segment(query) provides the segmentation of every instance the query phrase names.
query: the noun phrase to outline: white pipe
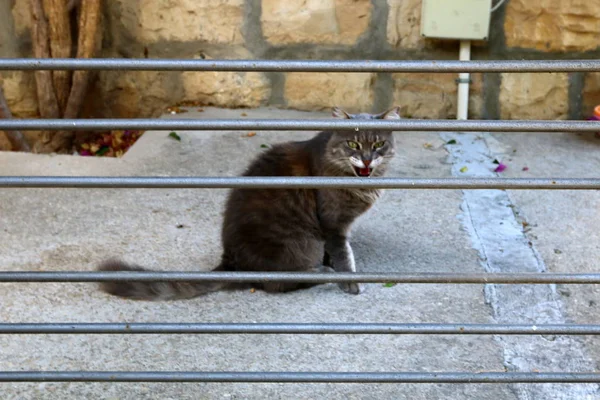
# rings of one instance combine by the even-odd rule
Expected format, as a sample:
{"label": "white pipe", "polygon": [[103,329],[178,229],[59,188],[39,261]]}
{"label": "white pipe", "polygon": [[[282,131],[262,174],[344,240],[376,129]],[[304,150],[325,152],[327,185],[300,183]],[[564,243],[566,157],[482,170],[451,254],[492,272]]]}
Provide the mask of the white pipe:
{"label": "white pipe", "polygon": [[[457,120],[468,120],[468,114],[469,90],[470,73],[460,73],[459,76],[458,90],[457,105]],[[468,40],[461,40],[460,42],[459,61],[466,61],[470,60],[471,46],[471,42]]]}

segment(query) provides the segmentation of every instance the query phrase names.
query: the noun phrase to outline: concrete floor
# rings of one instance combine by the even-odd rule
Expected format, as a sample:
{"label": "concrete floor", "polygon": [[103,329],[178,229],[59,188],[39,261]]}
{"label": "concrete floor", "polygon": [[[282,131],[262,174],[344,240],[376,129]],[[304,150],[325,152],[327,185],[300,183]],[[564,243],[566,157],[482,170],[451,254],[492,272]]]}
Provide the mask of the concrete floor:
{"label": "concrete floor", "polygon": [[[0,337],[0,370],[326,371],[597,371],[600,356],[596,337],[557,337],[302,335],[137,335],[8,335]],[[187,301],[156,303],[128,301],[106,295],[93,284],[1,284],[0,289],[0,322],[320,322],[595,323],[600,293],[594,286],[567,286],[398,285],[390,287],[370,283],[364,295],[348,296],[332,284],[300,292],[284,294],[225,292]],[[460,191],[388,190],[383,199],[356,224],[352,241],[359,271],[442,272],[520,271],[592,272],[600,255],[598,192],[520,191]],[[217,264],[220,254],[219,232],[225,190],[152,190],[4,189],[0,191],[0,262],[2,270],[93,270],[96,264],[111,255],[158,269],[181,270],[209,270]],[[259,384],[151,384],[21,383],[0,385],[1,399],[74,398],[141,399],[261,399],[265,398],[298,399],[317,398],[340,399],[548,399],[600,399],[597,385]],[[496,157],[510,166],[501,176],[550,177],[596,176],[600,166],[600,142],[591,135],[563,134],[473,134],[397,133],[398,153],[388,176],[413,177],[490,176]],[[168,132],[149,132],[121,159],[111,159],[0,153],[0,175],[36,175],[237,176],[252,158],[262,151],[261,145],[308,137],[309,132],[260,132],[249,138],[242,132],[179,132],[181,143],[168,137]],[[241,110],[206,109],[202,113],[188,112],[177,118],[245,118],[286,118],[327,118],[326,114],[267,109]],[[458,144],[443,146],[449,139],[455,139]]]}

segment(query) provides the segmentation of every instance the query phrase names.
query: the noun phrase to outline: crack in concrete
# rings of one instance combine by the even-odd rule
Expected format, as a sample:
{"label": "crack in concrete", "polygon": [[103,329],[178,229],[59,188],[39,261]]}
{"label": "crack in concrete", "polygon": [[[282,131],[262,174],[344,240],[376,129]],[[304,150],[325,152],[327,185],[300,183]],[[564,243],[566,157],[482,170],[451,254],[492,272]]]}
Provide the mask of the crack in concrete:
{"label": "crack in concrete", "polygon": [[[463,191],[462,213],[458,216],[471,239],[473,248],[479,252],[483,268],[488,272],[544,272],[546,268],[540,255],[523,231],[523,226],[516,216],[513,204],[507,192],[502,190]],[[495,336],[503,349],[505,366],[508,371],[530,372],[541,371],[564,371],[581,372],[594,370],[594,365],[587,355],[583,344],[571,336],[538,337],[534,336]],[[486,285],[484,289],[485,302],[490,305],[494,320],[499,323],[558,324],[565,323],[562,305],[557,295],[556,285]],[[457,144],[447,145],[453,176],[495,177],[494,153],[502,154],[502,144],[498,142],[488,133],[440,133],[445,141],[455,140]],[[535,385],[517,384],[510,387],[519,399],[591,399],[598,391],[598,385],[588,384],[553,384]]]}

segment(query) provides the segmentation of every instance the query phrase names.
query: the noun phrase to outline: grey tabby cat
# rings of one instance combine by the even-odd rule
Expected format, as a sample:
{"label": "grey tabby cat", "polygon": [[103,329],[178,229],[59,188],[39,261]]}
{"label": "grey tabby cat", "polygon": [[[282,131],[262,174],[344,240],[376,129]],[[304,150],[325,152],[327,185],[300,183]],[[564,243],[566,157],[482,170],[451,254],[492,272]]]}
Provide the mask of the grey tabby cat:
{"label": "grey tabby cat", "polygon": [[[228,198],[222,230],[223,253],[221,263],[214,271],[258,271],[355,272],[354,254],[349,243],[350,228],[355,219],[369,209],[382,193],[378,190],[360,189],[233,189]],[[384,174],[395,151],[393,132],[385,131],[325,131],[306,141],[278,144],[259,156],[248,168],[243,176],[354,176],[367,178]],[[102,284],[104,291],[121,297],[148,300],[163,300],[191,298],[210,292],[235,287],[231,283],[207,282],[110,282]],[[333,111],[334,117],[350,119],[399,119],[399,109],[395,108],[376,115],[363,113],[352,115],[336,107]],[[316,285],[312,283],[287,283],[265,282],[252,285],[268,292],[283,292],[306,288]],[[129,265],[112,259],[100,266],[100,270],[111,271],[121,270],[142,271],[141,267]],[[360,283],[343,283],[339,285],[347,293],[358,294],[363,290]]]}

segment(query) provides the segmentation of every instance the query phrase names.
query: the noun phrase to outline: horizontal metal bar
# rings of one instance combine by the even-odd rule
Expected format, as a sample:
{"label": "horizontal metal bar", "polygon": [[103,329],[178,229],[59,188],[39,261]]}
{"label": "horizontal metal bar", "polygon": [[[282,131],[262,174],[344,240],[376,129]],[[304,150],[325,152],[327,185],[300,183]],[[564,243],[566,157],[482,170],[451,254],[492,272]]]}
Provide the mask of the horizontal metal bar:
{"label": "horizontal metal bar", "polygon": [[552,283],[571,284],[600,284],[600,274],[591,273],[587,274],[539,273],[319,273],[297,272],[160,272],[156,271],[142,272],[132,271],[104,272],[28,271],[0,271],[0,282],[122,282],[127,281],[150,282],[171,282],[178,281],[201,282],[247,282],[251,283],[270,282],[300,282],[323,283],[357,282],[370,283],[386,283],[390,282],[412,284],[516,284],[548,284]]}
{"label": "horizontal metal bar", "polygon": [[600,178],[436,178],[385,178],[303,177],[87,177],[31,176],[0,176],[0,188],[153,188],[205,189],[230,188],[342,188],[399,189],[532,189],[557,190],[561,189],[576,190],[600,190]]}
{"label": "horizontal metal bar", "polygon": [[286,131],[290,130],[301,131],[346,130],[352,131],[367,130],[416,131],[460,131],[493,132],[595,132],[600,129],[599,121],[530,120],[436,120],[402,119],[398,120],[322,119],[162,119],[106,119],[12,119],[0,120],[0,130],[44,130],[59,131],[66,130],[75,131],[124,129],[129,130],[259,130]]}
{"label": "horizontal metal bar", "polygon": [[11,323],[2,323],[0,327],[0,334],[362,334],[459,335],[600,335],[600,325],[550,324],[535,325],[515,324],[429,324],[425,323],[413,324],[381,323]]}
{"label": "horizontal metal bar", "polygon": [[107,58],[85,59],[65,59],[5,58],[0,60],[0,70],[124,70],[163,71],[167,70],[180,71],[258,71],[291,72],[295,71],[312,72],[517,72],[583,72],[600,71],[600,60],[480,60],[466,61],[444,60],[246,60],[160,59],[125,59]]}
{"label": "horizontal metal bar", "polygon": [[0,376],[0,382],[208,382],[231,383],[239,382],[250,383],[467,383],[589,383],[600,382],[600,373],[543,372],[545,373],[495,372],[472,373],[466,372],[398,372],[394,373],[380,372],[167,372],[91,371],[1,371]]}

